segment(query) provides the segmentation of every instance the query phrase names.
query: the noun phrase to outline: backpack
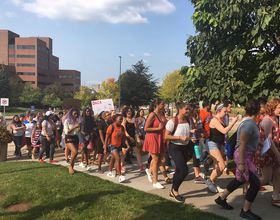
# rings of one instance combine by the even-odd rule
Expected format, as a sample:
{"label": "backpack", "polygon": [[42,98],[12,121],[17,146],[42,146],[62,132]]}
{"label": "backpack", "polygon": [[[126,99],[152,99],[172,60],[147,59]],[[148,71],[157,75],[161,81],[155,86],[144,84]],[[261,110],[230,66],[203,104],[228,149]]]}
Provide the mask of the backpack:
{"label": "backpack", "polygon": [[242,127],[240,126],[247,120],[243,120],[245,121],[242,121],[238,127],[236,132],[231,136],[225,144],[225,148],[226,154],[229,159],[233,159],[233,157],[234,153],[237,140],[237,136],[238,128]]}

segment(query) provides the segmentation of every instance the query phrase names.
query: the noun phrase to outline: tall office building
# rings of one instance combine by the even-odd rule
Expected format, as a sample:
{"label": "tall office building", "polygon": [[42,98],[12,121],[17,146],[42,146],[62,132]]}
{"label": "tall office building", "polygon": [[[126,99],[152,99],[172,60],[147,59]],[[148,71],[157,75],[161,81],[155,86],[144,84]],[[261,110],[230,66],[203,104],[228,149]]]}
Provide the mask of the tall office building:
{"label": "tall office building", "polygon": [[59,58],[52,54],[52,39],[47,37],[35,37],[21,38],[19,35],[8,30],[0,30],[0,65],[4,62],[6,73],[11,77],[23,83],[31,82],[33,86],[43,89],[47,86],[52,84],[55,82],[61,82],[62,87],[74,93],[78,91],[81,84],[81,72],[74,70],[59,70]]}

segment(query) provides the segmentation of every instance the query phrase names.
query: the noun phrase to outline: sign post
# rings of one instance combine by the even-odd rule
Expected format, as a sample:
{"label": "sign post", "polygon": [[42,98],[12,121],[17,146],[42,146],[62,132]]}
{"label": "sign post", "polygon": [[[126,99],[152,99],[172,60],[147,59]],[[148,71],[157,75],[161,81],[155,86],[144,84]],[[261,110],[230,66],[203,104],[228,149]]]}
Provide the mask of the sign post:
{"label": "sign post", "polygon": [[9,98],[1,98],[1,106],[4,106],[4,120],[5,118],[5,107],[8,106],[9,106]]}

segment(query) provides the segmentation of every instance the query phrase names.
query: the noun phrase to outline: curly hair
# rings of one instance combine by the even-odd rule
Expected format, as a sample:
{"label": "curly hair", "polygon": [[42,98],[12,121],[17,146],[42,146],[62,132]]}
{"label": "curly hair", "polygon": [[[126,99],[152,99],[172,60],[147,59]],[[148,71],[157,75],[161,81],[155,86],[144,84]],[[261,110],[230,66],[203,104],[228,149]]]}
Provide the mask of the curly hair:
{"label": "curly hair", "polygon": [[265,114],[270,116],[274,115],[274,111],[276,108],[279,103],[280,105],[280,99],[276,98],[274,98],[272,99],[266,103],[265,108]]}
{"label": "curly hair", "polygon": [[247,101],[246,104],[245,109],[244,107],[246,114],[246,115],[250,116],[258,114],[260,110],[260,106],[258,101],[255,99],[251,99]]}
{"label": "curly hair", "polygon": [[132,107],[128,106],[127,106],[124,108],[123,109],[121,114],[124,115],[122,116],[126,118],[127,117],[127,113],[130,109],[132,113],[132,115],[131,117],[133,118],[135,114],[135,112]]}

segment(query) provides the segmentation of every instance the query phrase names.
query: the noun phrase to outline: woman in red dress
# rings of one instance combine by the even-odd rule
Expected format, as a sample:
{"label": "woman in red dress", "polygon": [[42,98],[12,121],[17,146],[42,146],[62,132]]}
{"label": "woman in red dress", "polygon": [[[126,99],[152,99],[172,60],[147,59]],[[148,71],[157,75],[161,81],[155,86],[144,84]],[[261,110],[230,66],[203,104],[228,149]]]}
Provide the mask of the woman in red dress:
{"label": "woman in red dress", "polygon": [[[151,166],[150,164],[150,169],[145,169],[148,176],[148,181],[152,182],[152,172],[154,180],[153,186],[160,189],[165,188],[158,181],[158,167],[164,167],[165,160],[166,148],[163,138],[163,131],[167,122],[167,121],[163,114],[164,110],[164,103],[162,99],[156,98],[156,100],[150,104],[149,111],[149,115],[146,122],[144,130],[145,130],[146,134],[147,132],[143,148],[143,151],[148,151],[152,157]],[[166,171],[162,170],[165,178],[165,181],[169,183],[171,180],[167,177]]]}
{"label": "woman in red dress", "polygon": [[261,122],[259,129],[260,131],[260,141],[263,142],[266,138],[270,138],[271,145],[270,149],[265,153],[261,156],[261,148],[259,147],[256,153],[255,158],[255,162],[256,166],[260,168],[262,173],[262,177],[260,179],[262,184],[266,184],[271,181],[273,174],[273,197],[271,200],[271,204],[277,207],[280,207],[279,193],[280,191],[280,152],[279,137],[280,139],[278,121],[276,116],[280,116],[280,99],[274,98],[266,103],[265,110],[265,116]]}

